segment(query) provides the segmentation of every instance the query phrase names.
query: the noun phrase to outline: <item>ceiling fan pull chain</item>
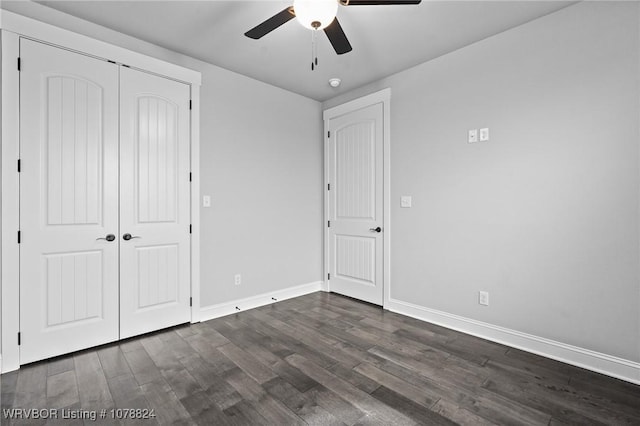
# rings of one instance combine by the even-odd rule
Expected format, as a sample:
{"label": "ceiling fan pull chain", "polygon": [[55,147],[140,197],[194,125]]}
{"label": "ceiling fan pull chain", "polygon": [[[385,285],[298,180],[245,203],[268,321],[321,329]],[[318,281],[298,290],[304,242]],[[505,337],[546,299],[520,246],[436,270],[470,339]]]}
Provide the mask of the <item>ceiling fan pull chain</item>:
{"label": "ceiling fan pull chain", "polygon": [[317,38],[316,36],[316,40],[314,44],[314,54],[315,62],[316,68],[318,64],[317,49]]}
{"label": "ceiling fan pull chain", "polygon": [[313,72],[314,68],[314,49],[315,35],[315,31],[311,31],[311,69]]}
{"label": "ceiling fan pull chain", "polygon": [[311,53],[312,57],[311,68],[312,72],[316,68],[318,64],[317,53],[317,41],[316,30],[312,30]]}

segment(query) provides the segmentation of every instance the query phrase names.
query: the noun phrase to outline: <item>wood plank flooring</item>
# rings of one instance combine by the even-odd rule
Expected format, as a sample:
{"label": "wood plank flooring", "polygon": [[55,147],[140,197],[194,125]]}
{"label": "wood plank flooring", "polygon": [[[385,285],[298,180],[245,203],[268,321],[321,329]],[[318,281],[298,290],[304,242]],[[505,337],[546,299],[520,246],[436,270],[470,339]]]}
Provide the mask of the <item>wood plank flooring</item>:
{"label": "wood plank flooring", "polygon": [[135,421],[111,419],[85,420],[9,420],[3,411],[0,424],[52,424],[305,425],[447,425],[454,424],[487,425],[495,424],[552,425],[573,424],[640,425],[640,387],[631,384],[403,316],[338,295],[320,292],[198,324],[176,327],[129,340],[33,364],[1,377],[2,408],[43,408],[75,410],[153,409],[156,418]]}

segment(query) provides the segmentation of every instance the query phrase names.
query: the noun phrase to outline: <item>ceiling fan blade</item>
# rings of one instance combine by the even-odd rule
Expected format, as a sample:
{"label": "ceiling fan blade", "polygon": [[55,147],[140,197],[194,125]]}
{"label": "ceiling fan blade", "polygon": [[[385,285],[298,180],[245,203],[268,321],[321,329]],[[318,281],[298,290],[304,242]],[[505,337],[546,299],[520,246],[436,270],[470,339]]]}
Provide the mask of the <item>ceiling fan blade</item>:
{"label": "ceiling fan blade", "polygon": [[421,0],[350,0],[346,1],[341,1],[341,3],[346,6],[365,5],[416,5],[421,3]]}
{"label": "ceiling fan blade", "polygon": [[253,39],[259,39],[295,17],[293,7],[288,7],[245,33],[245,37],[246,36]]}
{"label": "ceiling fan blade", "polygon": [[333,22],[328,26],[324,30],[324,31],[337,54],[343,54],[351,51],[352,47],[349,42],[341,26],[336,17]]}

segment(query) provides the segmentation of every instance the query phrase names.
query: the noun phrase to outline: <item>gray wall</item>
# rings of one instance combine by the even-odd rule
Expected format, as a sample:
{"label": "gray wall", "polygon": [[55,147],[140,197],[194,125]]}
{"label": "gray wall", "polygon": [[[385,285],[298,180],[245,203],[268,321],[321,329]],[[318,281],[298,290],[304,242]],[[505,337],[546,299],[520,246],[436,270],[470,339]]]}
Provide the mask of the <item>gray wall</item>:
{"label": "gray wall", "polygon": [[[2,7],[12,11],[117,45],[202,72],[200,144],[201,192],[212,196],[212,208],[201,208],[201,305],[206,306],[322,280],[322,134],[321,103],[133,38],[34,3],[5,3]],[[235,286],[233,280],[235,273],[242,273],[242,285]]]}
{"label": "gray wall", "polygon": [[[201,192],[212,195],[212,209],[201,209],[202,233],[202,306],[251,296],[269,291],[322,280],[322,209],[323,165],[321,107],[320,103],[239,75],[224,71],[225,78],[216,79],[219,71],[205,73],[202,89]],[[242,285],[234,286],[235,273],[242,274]]]}
{"label": "gray wall", "polygon": [[[640,361],[639,207],[639,36],[637,3],[583,2],[405,71],[324,103],[326,108],[385,87],[391,87],[391,297],[397,299],[635,361]],[[490,142],[466,144],[467,129],[490,127]],[[413,195],[413,209],[399,209],[400,195]],[[478,305],[478,290],[490,291],[490,307]]]}

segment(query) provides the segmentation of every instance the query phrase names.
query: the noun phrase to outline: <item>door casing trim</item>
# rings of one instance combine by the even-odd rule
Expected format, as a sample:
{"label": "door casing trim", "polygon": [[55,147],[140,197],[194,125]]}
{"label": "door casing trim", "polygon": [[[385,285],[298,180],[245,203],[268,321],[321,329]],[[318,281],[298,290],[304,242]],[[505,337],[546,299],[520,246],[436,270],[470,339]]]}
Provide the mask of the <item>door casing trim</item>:
{"label": "door casing trim", "polygon": [[329,217],[329,198],[328,194],[329,174],[329,139],[328,134],[330,120],[354,111],[376,104],[382,104],[383,108],[383,226],[384,233],[383,238],[383,308],[387,309],[390,300],[391,276],[390,261],[391,257],[390,244],[391,239],[390,214],[390,114],[391,88],[386,88],[381,90],[328,109],[323,111],[324,131],[323,137],[324,143],[324,184],[323,188],[324,200],[323,243],[324,263],[324,274],[322,287],[323,291],[331,291],[328,275],[329,271],[329,230],[327,224]]}
{"label": "door casing trim", "polygon": [[19,348],[17,338],[19,330],[19,247],[17,243],[17,232],[19,228],[19,177],[17,171],[17,160],[19,156],[19,73],[15,64],[11,64],[19,54],[19,35],[2,30],[2,137],[0,141],[2,153],[2,189],[1,194],[2,214],[0,218],[2,242],[0,257],[1,323],[1,332],[2,344],[0,348],[3,358],[2,372],[12,371],[19,367]]}
{"label": "door casing trim", "polygon": [[0,19],[2,50],[2,101],[0,150],[2,154],[1,173],[1,241],[0,252],[1,338],[0,353],[2,357],[2,373],[18,369],[20,365],[19,347],[17,338],[20,320],[19,273],[19,246],[17,242],[17,232],[20,226],[19,178],[16,167],[19,156],[19,74],[16,62],[19,55],[19,39],[23,37],[101,59],[114,61],[168,78],[190,84],[192,104],[191,117],[190,163],[192,176],[190,209],[193,231],[191,235],[191,323],[200,322],[200,279],[199,148],[199,117],[201,74],[196,71],[170,63],[70,31],[7,11],[3,10]]}

